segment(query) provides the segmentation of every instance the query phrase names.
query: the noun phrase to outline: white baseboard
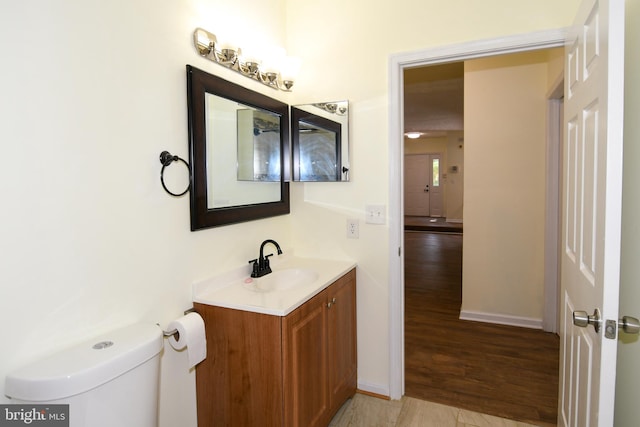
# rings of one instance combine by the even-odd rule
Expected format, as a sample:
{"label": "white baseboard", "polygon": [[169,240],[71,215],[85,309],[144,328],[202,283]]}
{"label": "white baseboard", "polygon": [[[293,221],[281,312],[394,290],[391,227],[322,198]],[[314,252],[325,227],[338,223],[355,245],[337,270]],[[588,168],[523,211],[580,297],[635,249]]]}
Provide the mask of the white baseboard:
{"label": "white baseboard", "polygon": [[390,395],[389,388],[380,385],[367,383],[362,381],[357,381],[357,389],[366,392],[381,396],[389,397]]}
{"label": "white baseboard", "polygon": [[509,315],[489,313],[470,311],[461,311],[459,318],[462,320],[477,321],[481,322],[530,328],[533,329],[542,329],[542,319],[523,317]]}
{"label": "white baseboard", "polygon": [[451,223],[463,223],[463,220],[461,219],[452,219],[446,218],[446,222]]}

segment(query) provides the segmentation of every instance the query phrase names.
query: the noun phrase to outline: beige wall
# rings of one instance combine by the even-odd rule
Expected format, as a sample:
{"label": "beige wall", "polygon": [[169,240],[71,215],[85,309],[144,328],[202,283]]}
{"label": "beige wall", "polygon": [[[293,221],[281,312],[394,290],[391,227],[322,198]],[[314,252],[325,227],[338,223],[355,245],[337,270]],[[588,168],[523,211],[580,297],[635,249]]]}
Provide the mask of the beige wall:
{"label": "beige wall", "polygon": [[[350,256],[358,261],[358,307],[359,385],[385,394],[389,387],[388,226],[364,225],[365,203],[388,203],[388,59],[394,53],[567,26],[577,2],[488,0],[483,2],[421,0],[381,1],[266,1],[180,0],[162,3],[140,0],[124,2],[27,0],[22,2],[5,2],[0,8],[0,45],[3,56],[0,110],[4,160],[0,173],[4,187],[4,202],[0,214],[0,270],[3,274],[0,289],[0,319],[5,326],[0,354],[0,376],[49,352],[102,331],[137,321],[167,323],[191,305],[191,283],[238,265],[255,256],[259,243],[266,238],[277,239],[286,251],[328,256]],[[293,104],[322,100],[351,99],[352,182],[335,184],[292,184],[292,215],[190,233],[188,198],[170,198],[160,187],[158,155],[163,149],[188,158],[184,65],[189,63]],[[197,25],[239,41],[244,35],[283,45],[304,62],[293,94],[281,94],[252,83],[195,55],[190,36]],[[193,372],[187,371],[185,355],[167,349],[162,356],[161,426],[195,426],[195,396]],[[360,240],[346,240],[345,218],[361,219]]]}
{"label": "beige wall", "polygon": [[447,143],[448,140],[446,136],[438,137],[414,139],[404,138],[404,154],[430,154],[441,153],[446,159]]}
{"label": "beige wall", "polygon": [[[448,221],[462,222],[464,218],[464,181],[465,177],[464,154],[464,131],[457,132],[449,132],[447,144],[448,162],[447,178],[446,182],[447,190],[447,204],[446,209]],[[457,173],[451,170],[451,166],[457,166]]]}
{"label": "beige wall", "polygon": [[[636,1],[626,0],[625,73],[625,100],[623,196],[622,240],[620,304],[620,316],[626,315],[640,318],[640,264],[637,259],[640,252],[640,229],[638,219],[640,208],[640,193],[637,188],[640,181],[640,170],[637,166],[640,162],[640,124],[638,120],[638,111],[640,111],[640,83],[637,77],[640,73],[640,63],[637,57],[640,46],[640,4]],[[640,343],[637,335],[620,334],[619,339],[616,384],[615,427],[635,427],[640,419],[640,408],[637,397],[640,393],[640,371],[637,364],[640,359]]]}
{"label": "beige wall", "polygon": [[547,52],[534,52],[469,61],[465,62],[465,155],[463,281],[463,316],[475,316],[519,324],[539,325],[543,315],[545,194],[545,163],[547,60]]}
{"label": "beige wall", "polygon": [[547,72],[548,92],[552,91],[557,83],[563,79],[564,73],[564,48],[557,48],[555,49],[549,49],[547,52],[547,61],[548,63]]}

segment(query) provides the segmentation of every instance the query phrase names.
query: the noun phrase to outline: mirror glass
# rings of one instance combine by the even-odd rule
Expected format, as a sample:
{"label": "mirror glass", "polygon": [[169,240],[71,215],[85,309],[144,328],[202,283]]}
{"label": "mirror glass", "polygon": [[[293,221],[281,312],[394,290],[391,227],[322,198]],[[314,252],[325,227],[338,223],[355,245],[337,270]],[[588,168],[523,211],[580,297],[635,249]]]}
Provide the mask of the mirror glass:
{"label": "mirror glass", "polygon": [[349,181],[349,143],[348,139],[349,111],[348,101],[338,101],[299,105],[291,108],[292,125],[293,177],[295,181]]}
{"label": "mirror glass", "polygon": [[207,171],[207,208],[212,209],[279,201],[281,197],[280,191],[281,171],[280,156],[280,116],[271,112],[251,107],[207,92],[205,96]]}
{"label": "mirror glass", "polygon": [[187,65],[190,154],[190,164],[192,175],[191,200],[191,229],[195,230],[289,213],[289,183],[284,181],[288,173],[288,106],[281,102]]}

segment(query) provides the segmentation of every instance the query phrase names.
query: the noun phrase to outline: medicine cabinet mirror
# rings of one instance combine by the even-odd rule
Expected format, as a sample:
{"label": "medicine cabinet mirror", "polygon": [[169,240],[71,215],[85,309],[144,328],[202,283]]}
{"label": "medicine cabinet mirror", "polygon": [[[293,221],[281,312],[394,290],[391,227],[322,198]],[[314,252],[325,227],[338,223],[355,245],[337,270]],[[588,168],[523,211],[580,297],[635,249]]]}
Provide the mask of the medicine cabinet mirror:
{"label": "medicine cabinet mirror", "polygon": [[287,104],[187,65],[187,87],[191,178],[191,231],[279,215],[289,214],[289,184],[286,180],[289,174],[289,113]]}
{"label": "medicine cabinet mirror", "polygon": [[348,128],[349,108],[348,101],[338,101],[299,105],[291,108],[292,130],[293,176],[294,181],[349,181],[349,153]]}

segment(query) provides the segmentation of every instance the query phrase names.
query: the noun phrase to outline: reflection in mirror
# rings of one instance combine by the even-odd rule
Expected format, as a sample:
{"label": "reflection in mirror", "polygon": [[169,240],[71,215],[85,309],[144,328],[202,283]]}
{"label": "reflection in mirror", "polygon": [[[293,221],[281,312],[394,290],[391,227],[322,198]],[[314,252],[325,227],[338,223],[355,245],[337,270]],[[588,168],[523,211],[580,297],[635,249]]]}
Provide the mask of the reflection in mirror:
{"label": "reflection in mirror", "polygon": [[266,111],[247,109],[241,109],[237,111],[238,135],[238,179],[245,181],[262,181],[279,182],[281,177],[280,162],[280,130],[279,117],[275,114]]}
{"label": "reflection in mirror", "polygon": [[[223,208],[259,203],[280,201],[280,151],[279,116],[273,113],[245,105],[210,93],[205,93],[206,106],[205,113],[206,117],[207,187],[207,209]],[[269,117],[277,132],[271,132],[271,142],[254,139],[253,117]],[[267,153],[272,163],[270,176],[268,166],[259,165],[261,155],[256,159],[255,153]],[[255,180],[272,181],[271,183],[255,184]],[[256,171],[256,163],[260,169]],[[265,147],[262,143],[268,143]]]}
{"label": "reflection in mirror", "polygon": [[339,168],[341,164],[341,123],[310,114],[292,106],[293,133],[294,137],[293,147],[294,159],[294,179],[298,181],[341,181],[341,175]]}
{"label": "reflection in mirror", "polygon": [[190,163],[192,170],[191,209],[191,229],[195,230],[289,213],[289,183],[284,181],[288,171],[285,160],[288,156],[288,105],[190,66],[187,67],[190,151]]}
{"label": "reflection in mirror", "polygon": [[348,101],[341,101],[303,105],[292,107],[293,163],[294,181],[349,181],[348,110]]}

